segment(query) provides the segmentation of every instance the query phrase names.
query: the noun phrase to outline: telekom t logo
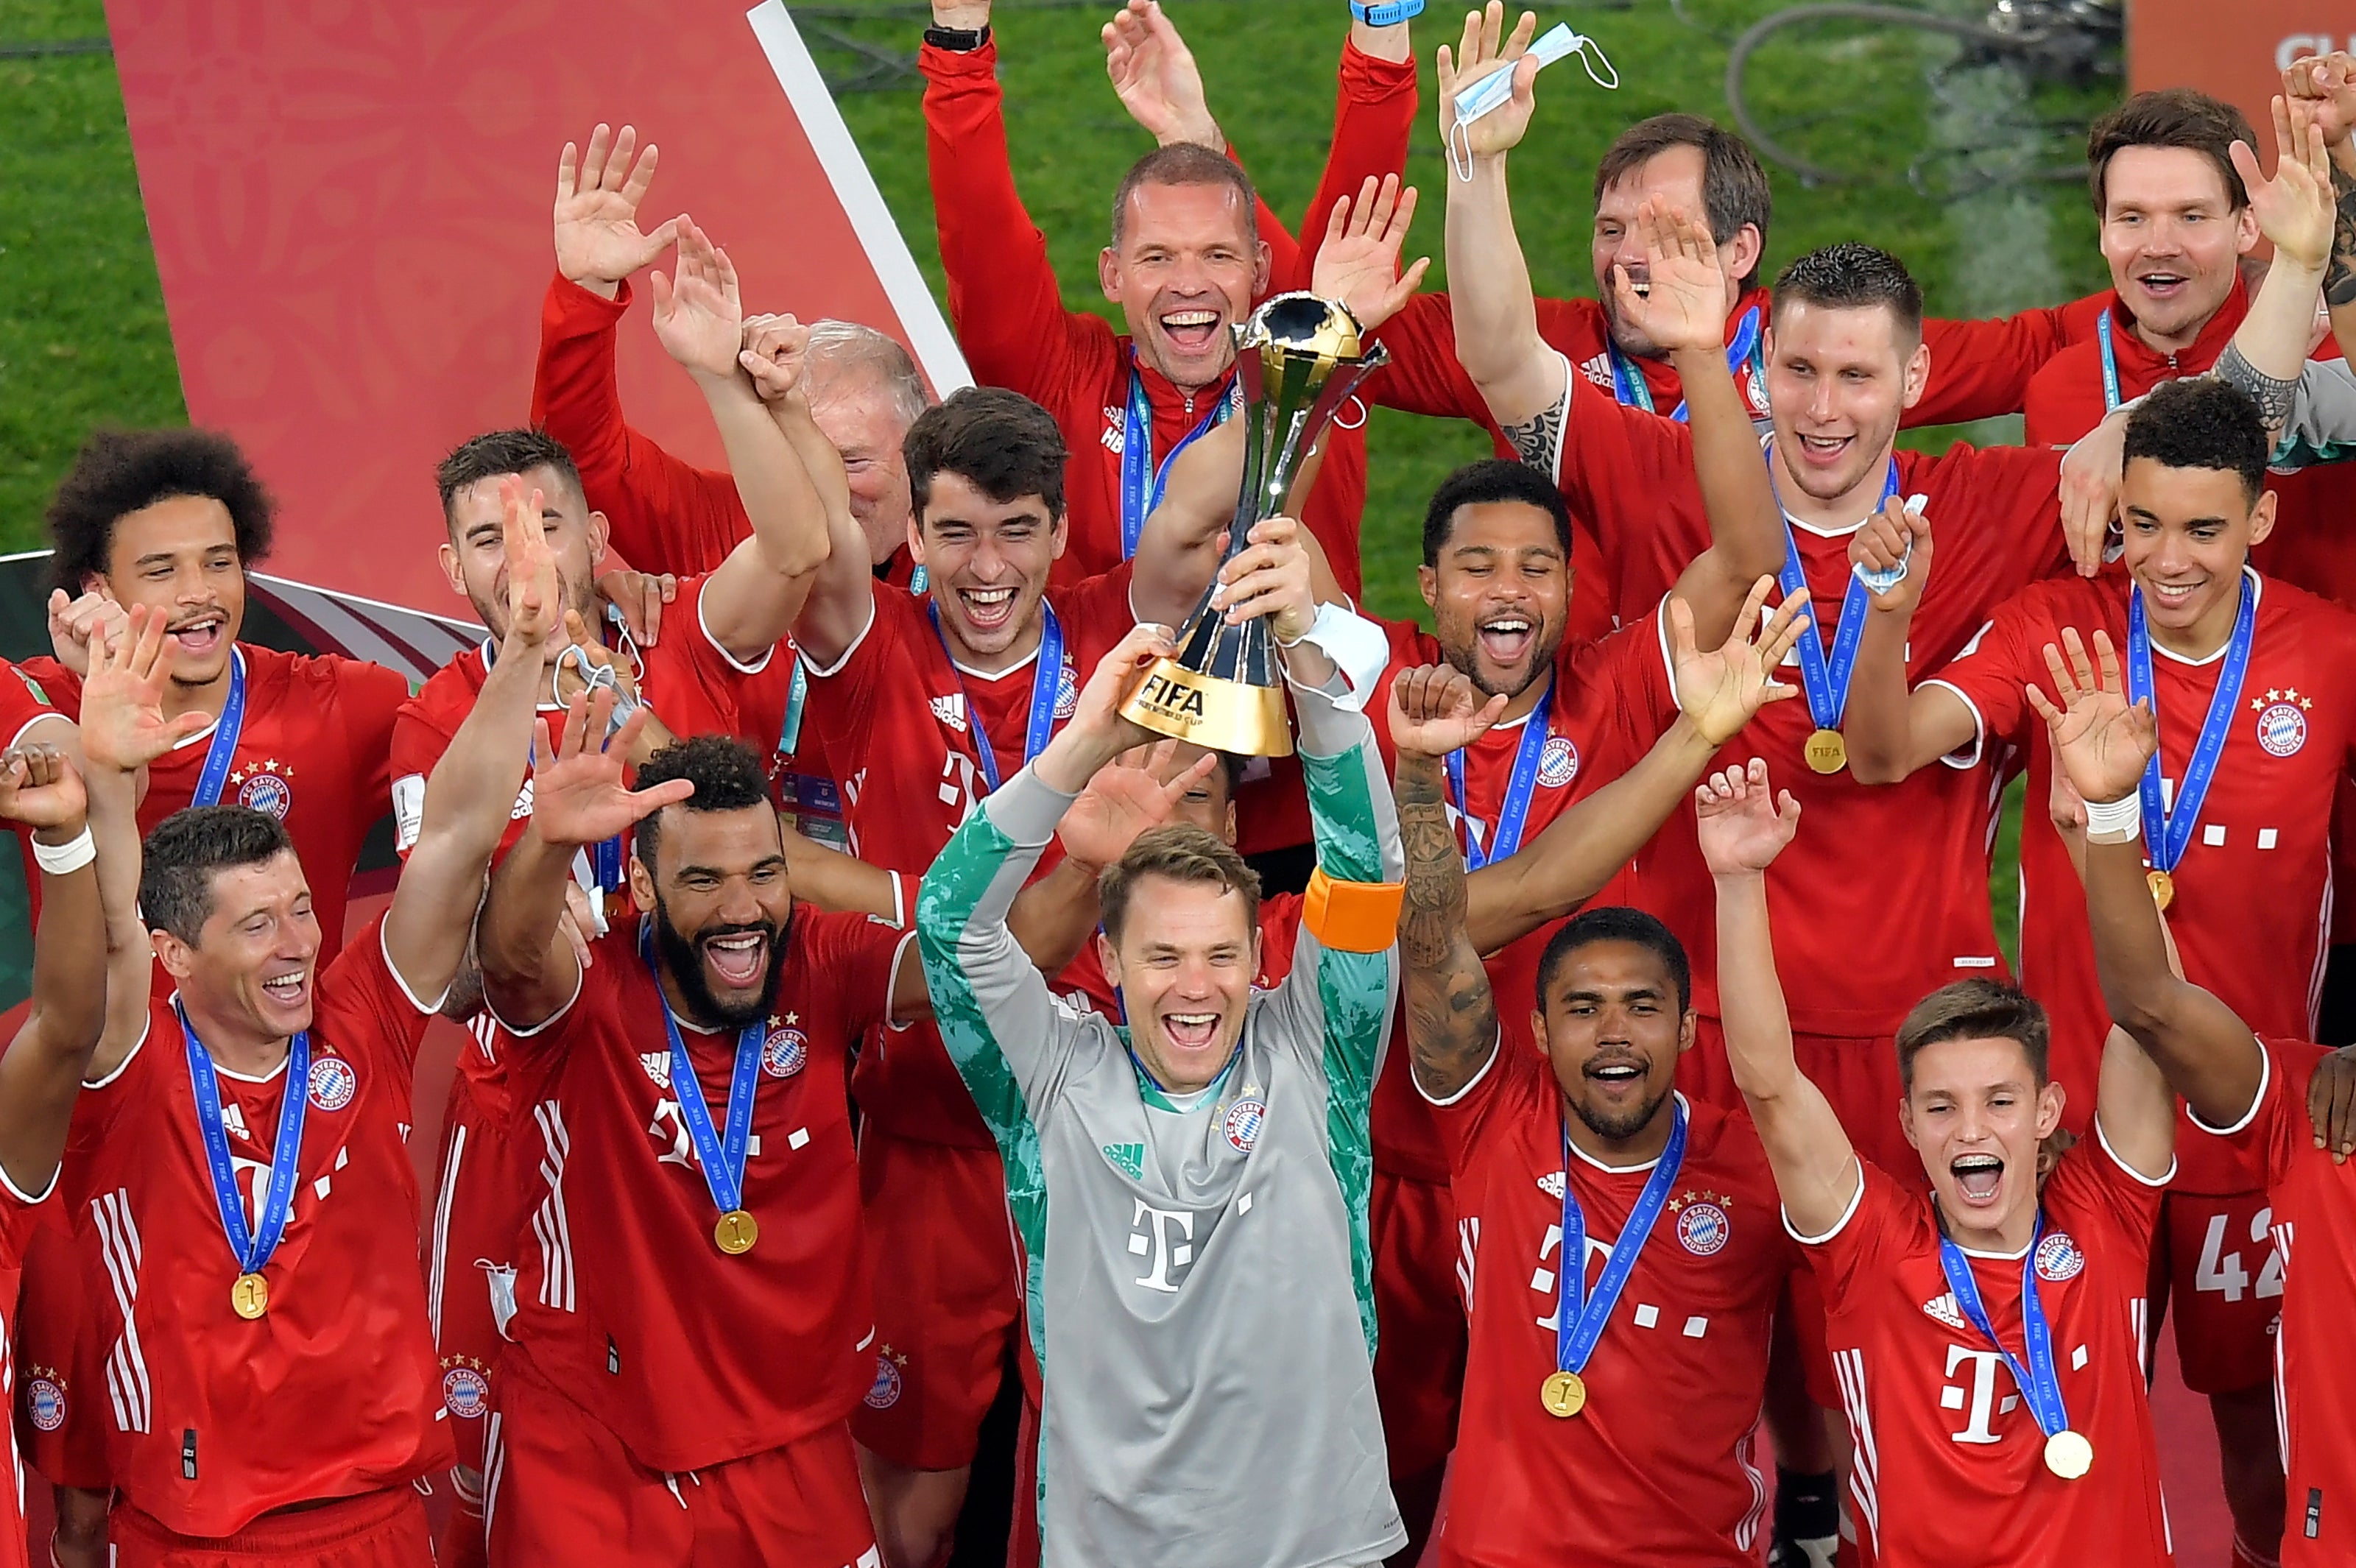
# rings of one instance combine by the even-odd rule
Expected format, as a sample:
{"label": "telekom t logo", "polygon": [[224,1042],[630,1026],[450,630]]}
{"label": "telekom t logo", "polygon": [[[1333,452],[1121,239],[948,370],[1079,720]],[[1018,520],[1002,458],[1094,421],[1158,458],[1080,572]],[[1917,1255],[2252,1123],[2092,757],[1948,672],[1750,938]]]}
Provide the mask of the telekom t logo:
{"label": "telekom t logo", "polygon": [[[2003,1358],[1994,1350],[1976,1350],[1951,1343],[1948,1348],[1945,1378],[1956,1381],[1959,1370],[1968,1364],[1968,1371],[1961,1381],[1950,1381],[1942,1388],[1941,1403],[1944,1409],[1967,1409],[1967,1425],[1964,1431],[1951,1434],[1953,1442],[1991,1445],[2000,1440],[1990,1425],[1992,1415],[1998,1413],[1996,1396],[1996,1371]],[[2008,1412],[2018,1403],[2018,1394],[2006,1395],[2001,1407]]]}
{"label": "telekom t logo", "polygon": [[1137,1200],[1131,1223],[1139,1228],[1130,1236],[1128,1249],[1132,1255],[1150,1259],[1147,1274],[1133,1282],[1142,1287],[1175,1294],[1193,1259],[1193,1212],[1162,1211]]}

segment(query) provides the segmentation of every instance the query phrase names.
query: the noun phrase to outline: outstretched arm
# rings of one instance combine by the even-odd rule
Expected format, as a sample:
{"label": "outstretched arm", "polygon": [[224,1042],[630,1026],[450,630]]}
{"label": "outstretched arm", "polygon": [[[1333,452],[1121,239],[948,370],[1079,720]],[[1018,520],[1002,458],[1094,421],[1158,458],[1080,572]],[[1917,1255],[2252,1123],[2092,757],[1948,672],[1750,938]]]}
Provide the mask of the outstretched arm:
{"label": "outstretched arm", "polygon": [[1765,763],[1754,758],[1747,768],[1722,771],[1696,790],[1696,806],[1702,852],[1716,882],[1720,995],[1730,1066],[1764,1145],[1790,1226],[1802,1238],[1822,1238],[1838,1228],[1858,1192],[1863,1175],[1852,1144],[1825,1094],[1797,1069],[1784,998],[1775,967],[1766,899],[1765,869],[1796,833],[1801,808],[1786,791],[1778,805],[1772,797]]}
{"label": "outstretched arm", "polygon": [[0,818],[30,828],[41,884],[41,912],[35,936],[30,1010],[0,1060],[0,1170],[16,1192],[29,1199],[45,1196],[59,1167],[76,1098],[106,1022],[109,978],[108,933],[82,779],[64,753],[51,745],[29,744],[0,753]]}
{"label": "outstretched arm", "polygon": [[2263,177],[2253,150],[2237,142],[2231,150],[2234,165],[2245,185],[2261,230],[2275,247],[2274,262],[2218,368],[2219,375],[2254,394],[2271,432],[2278,432],[2289,419],[2291,395],[2305,366],[2315,321],[2317,293],[2334,260],[2333,168],[2311,100],[2276,98],[2273,101],[2278,166],[2271,181]]}
{"label": "outstretched arm", "polygon": [[1910,689],[1906,655],[1912,619],[1931,570],[1933,539],[1928,519],[1894,498],[1858,529],[1851,543],[1852,565],[1870,571],[1902,570],[1903,575],[1885,592],[1871,595],[1841,725],[1852,773],[1860,784],[1892,784],[1971,744],[1978,731],[1971,709],[1953,688],[1930,683]]}

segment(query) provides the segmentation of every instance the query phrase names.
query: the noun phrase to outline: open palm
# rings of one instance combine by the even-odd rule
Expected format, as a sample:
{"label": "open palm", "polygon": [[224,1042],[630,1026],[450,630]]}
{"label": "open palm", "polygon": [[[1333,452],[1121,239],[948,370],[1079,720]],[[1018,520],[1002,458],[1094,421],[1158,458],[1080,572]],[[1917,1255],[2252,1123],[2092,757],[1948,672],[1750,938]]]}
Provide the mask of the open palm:
{"label": "open palm", "polygon": [[1712,651],[1697,648],[1692,610],[1681,597],[1672,596],[1668,604],[1677,701],[1684,715],[1714,747],[1732,739],[1763,706],[1796,696],[1796,688],[1774,679],[1774,673],[1801,635],[1814,635],[1812,620],[1805,614],[1806,591],[1787,598],[1762,624],[1762,610],[1775,580],[1762,577],[1754,586],[1725,643]]}
{"label": "open palm", "polygon": [[1336,201],[1312,269],[1312,292],[1323,300],[1338,301],[1349,308],[1363,331],[1370,331],[1397,313],[1414,294],[1430,265],[1429,257],[1417,260],[1402,275],[1398,259],[1419,200],[1415,187],[1401,189],[1396,174],[1377,181],[1369,176],[1355,202],[1346,196]]}
{"label": "open palm", "polygon": [[626,124],[616,136],[601,123],[593,132],[585,156],[568,142],[561,156],[554,211],[554,239],[558,270],[573,282],[616,284],[653,261],[674,240],[678,219],[669,220],[650,233],[642,230],[637,219],[658,163],[658,149],[650,143],[636,157],[636,130]]}
{"label": "open palm", "polygon": [[646,709],[638,709],[609,741],[604,734],[613,707],[611,694],[601,691],[569,707],[561,735],[552,745],[546,720],[536,720],[532,801],[532,830],[546,843],[577,848],[598,843],[631,829],[642,818],[667,805],[690,798],[694,790],[691,780],[676,779],[636,792],[628,786],[623,763],[646,720]]}
{"label": "open palm", "polygon": [[102,656],[93,645],[91,672],[84,684],[80,724],[84,754],[91,763],[128,773],[162,757],[183,741],[203,731],[212,720],[210,715],[195,710],[166,720],[162,706],[170,683],[170,660],[165,650],[166,616],[135,605],[128,613],[123,634]]}
{"label": "open palm", "polygon": [[2044,654],[2058,703],[2031,684],[2026,695],[2045,722],[2056,761],[2083,800],[2108,802],[2123,799],[2135,791],[2158,747],[2157,720],[2148,702],[2130,703],[2126,696],[2115,649],[2105,632],[2096,631],[2092,661],[2075,628],[2064,628],[2062,647],[2048,644]]}
{"label": "open palm", "polygon": [[1152,0],[1131,0],[1101,29],[1108,75],[1119,101],[1134,120],[1163,146],[1183,141],[1221,150],[1225,144],[1209,110],[1199,68],[1177,29]]}
{"label": "open palm", "polygon": [[[1534,84],[1537,64],[1521,69],[1520,64],[1537,30],[1536,14],[1525,12],[1509,35],[1505,32],[1503,0],[1493,0],[1481,11],[1469,13],[1460,43],[1453,52],[1444,44],[1439,51],[1437,68],[1440,127],[1443,143],[1472,158],[1503,154],[1521,143],[1535,109]],[[1498,70],[1519,70],[1509,100],[1459,131],[1455,121],[1456,99],[1461,92]]]}
{"label": "open palm", "polygon": [[1216,753],[1206,753],[1167,784],[1158,775],[1168,767],[1178,742],[1165,740],[1149,750],[1130,752],[1099,769],[1063,816],[1057,833],[1067,855],[1085,865],[1103,868],[1120,859],[1140,834],[1167,820],[1188,790],[1217,764]]}
{"label": "open palm", "polygon": [[1623,272],[1614,277],[1614,290],[1619,311],[1632,325],[1663,350],[1719,347],[1724,341],[1727,307],[1726,282],[1716,246],[1704,224],[1669,208],[1660,197],[1648,197],[1638,214],[1637,226],[1645,246],[1649,292],[1640,295]]}
{"label": "open palm", "polygon": [[1794,838],[1802,809],[1787,790],[1778,800],[1770,785],[1765,761],[1754,757],[1745,768],[1729,769],[1705,779],[1696,789],[1695,801],[1698,843],[1708,868],[1715,876],[1763,871]]}
{"label": "open palm", "polygon": [[695,375],[727,379],[737,375],[744,334],[737,273],[726,255],[692,222],[680,221],[675,279],[656,272],[650,278],[655,334],[670,356]]}

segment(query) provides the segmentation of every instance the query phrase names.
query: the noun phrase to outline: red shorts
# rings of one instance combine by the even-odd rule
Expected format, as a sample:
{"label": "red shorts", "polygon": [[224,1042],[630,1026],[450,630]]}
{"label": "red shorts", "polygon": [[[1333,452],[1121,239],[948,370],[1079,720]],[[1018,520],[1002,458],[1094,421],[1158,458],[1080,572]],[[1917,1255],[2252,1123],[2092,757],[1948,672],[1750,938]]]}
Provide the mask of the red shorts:
{"label": "red shorts", "polygon": [[851,1432],[861,1445],[891,1463],[914,1470],[948,1470],[972,1464],[980,1424],[996,1395],[1020,1310],[1019,1253],[1008,1211],[1001,1164],[995,1151],[895,1137],[870,1123],[862,1135],[859,1154],[862,1210],[873,1277],[878,1361],[874,1384],[851,1420]]}
{"label": "red shorts", "polygon": [[557,1391],[521,1351],[510,1351],[502,1367],[499,1406],[489,1429],[486,1506],[490,1563],[525,1568],[556,1564],[617,1563],[733,1568],[790,1563],[796,1568],[882,1568],[848,1425],[839,1423],[790,1444],[695,1472],[672,1475],[647,1468],[632,1458],[614,1433]]}
{"label": "red shorts", "polygon": [[70,1213],[62,1200],[47,1202],[27,1241],[16,1322],[16,1427],[22,1459],[49,1482],[99,1493],[112,1486],[105,1452],[110,1409],[105,1381],[105,1349],[87,1293],[87,1282],[70,1229]]}
{"label": "red shorts", "polygon": [[1375,1169],[1369,1197],[1374,1288],[1379,1333],[1373,1375],[1394,1479],[1419,1474],[1444,1461],[1453,1447],[1466,1359],[1467,1328],[1457,1276],[1459,1247],[1453,1195],[1448,1186]]}
{"label": "red shorts", "polygon": [[2282,1300],[2282,1266],[2270,1233],[2271,1211],[2266,1194],[2209,1195],[2171,1189],[2166,1195],[2162,1221],[2155,1240],[2155,1277],[2165,1277],[2185,1386],[2201,1394],[2230,1393],[2269,1384],[2275,1371],[2275,1339]]}
{"label": "red shorts", "polygon": [[436,1545],[441,1568],[470,1568],[483,1562],[482,1487],[486,1430],[496,1392],[494,1378],[503,1344],[493,1307],[492,1282],[498,1273],[512,1280],[512,1243],[528,1207],[505,1178],[503,1123],[480,1106],[463,1070],[453,1080],[441,1150],[441,1172],[427,1225],[428,1305],[442,1371],[444,1412],[458,1456],[450,1477],[455,1499]]}
{"label": "red shorts", "polygon": [[266,1514],[230,1538],[204,1538],[179,1534],[126,1501],[118,1500],[108,1517],[112,1568],[239,1568],[262,1563],[273,1568],[435,1568],[425,1504],[414,1488],[403,1485],[294,1511]]}

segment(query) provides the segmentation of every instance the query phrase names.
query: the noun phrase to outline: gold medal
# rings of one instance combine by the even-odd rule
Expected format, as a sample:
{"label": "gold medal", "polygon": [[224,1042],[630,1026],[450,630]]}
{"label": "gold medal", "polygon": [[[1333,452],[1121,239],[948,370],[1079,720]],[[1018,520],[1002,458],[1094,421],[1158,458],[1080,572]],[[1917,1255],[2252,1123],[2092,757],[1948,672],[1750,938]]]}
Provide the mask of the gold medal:
{"label": "gold medal", "polygon": [[1583,1380],[1576,1373],[1558,1370],[1547,1377],[1542,1384],[1540,1403],[1552,1416],[1566,1419],[1579,1415],[1587,1404],[1587,1395]]}
{"label": "gold medal", "polygon": [[241,1275],[233,1284],[230,1294],[230,1302],[237,1316],[248,1320],[260,1319],[267,1311],[270,1292],[266,1280],[261,1274],[248,1273]]}
{"label": "gold medal", "polygon": [[2044,1450],[2044,1462],[2049,1470],[2058,1477],[2067,1480],[2074,1480],[2087,1475],[2094,1461],[2094,1450],[2090,1441],[2076,1431],[2064,1430],[2053,1434],[2047,1439]]}
{"label": "gold medal", "polygon": [[2158,909],[2163,912],[2169,908],[2173,899],[2173,879],[2169,871],[2152,868],[2147,874],[2147,881]]}
{"label": "gold medal", "polygon": [[1808,767],[1821,774],[1839,773],[1846,767],[1847,757],[1845,738],[1839,731],[1828,728],[1819,728],[1812,732],[1804,744],[1804,756]]}
{"label": "gold medal", "polygon": [[742,1210],[732,1210],[721,1215],[714,1228],[715,1242],[722,1252],[733,1256],[741,1255],[750,1251],[757,1241],[758,1230],[757,1222],[750,1213]]}

